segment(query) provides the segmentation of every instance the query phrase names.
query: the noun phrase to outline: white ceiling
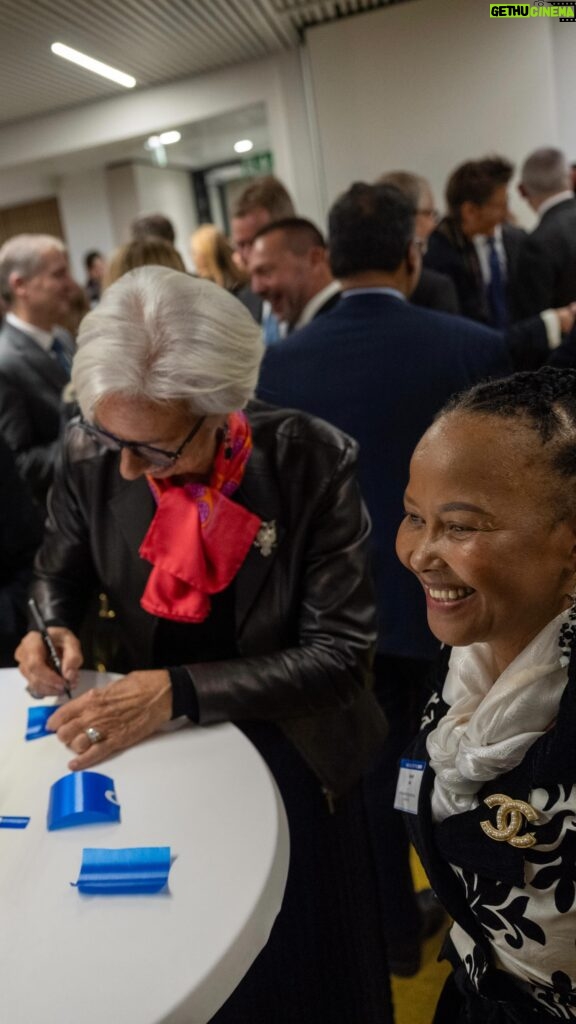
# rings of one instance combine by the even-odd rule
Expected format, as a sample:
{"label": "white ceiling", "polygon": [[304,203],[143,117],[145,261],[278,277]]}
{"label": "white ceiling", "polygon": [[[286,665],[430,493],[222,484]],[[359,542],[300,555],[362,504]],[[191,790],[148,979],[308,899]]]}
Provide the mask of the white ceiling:
{"label": "white ceiling", "polygon": [[395,0],[0,0],[0,125],[124,93],[124,89],[50,53],[50,44],[59,41],[135,76],[138,90],[295,47],[309,26],[388,5]]}

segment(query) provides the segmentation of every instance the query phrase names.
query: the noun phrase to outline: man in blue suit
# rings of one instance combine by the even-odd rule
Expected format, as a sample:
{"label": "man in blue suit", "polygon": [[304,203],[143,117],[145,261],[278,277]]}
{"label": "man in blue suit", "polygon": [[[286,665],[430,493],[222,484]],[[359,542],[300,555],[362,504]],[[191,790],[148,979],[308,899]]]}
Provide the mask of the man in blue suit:
{"label": "man in blue suit", "polygon": [[368,812],[373,824],[375,848],[380,867],[384,926],[387,932],[392,966],[397,974],[414,974],[420,963],[420,941],[434,915],[423,920],[411,887],[407,842],[397,813],[392,810],[397,758],[416,728],[425,695],[424,678],[439,646],[427,628],[424,596],[418,583],[402,568],[395,555],[395,535],[403,513],[403,498],[412,450],[436,414],[451,395],[485,378],[508,374],[513,369],[503,336],[470,320],[417,307],[406,301],[420,277],[423,241],[415,236],[415,210],[411,201],[391,185],[356,184],[333,205],[329,217],[329,245],[332,274],[342,283],[342,297],[335,307],[266,352],[258,395],[267,402],[306,410],[334,424],[358,440],[360,484],[373,521],[373,564],[379,616],[379,641],[374,670],[376,691],[392,725],[387,761],[374,779],[374,791],[367,790]]}

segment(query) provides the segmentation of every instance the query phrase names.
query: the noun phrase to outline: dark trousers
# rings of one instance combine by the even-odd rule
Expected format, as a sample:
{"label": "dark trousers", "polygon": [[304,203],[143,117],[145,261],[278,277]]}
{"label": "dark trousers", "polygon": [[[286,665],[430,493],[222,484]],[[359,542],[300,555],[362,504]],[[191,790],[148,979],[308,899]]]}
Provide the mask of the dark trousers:
{"label": "dark trousers", "polygon": [[277,781],[285,805],[290,829],[291,847],[290,866],[283,904],[266,946],[222,1009],[213,1018],[214,1024],[394,1024],[384,941],[378,909],[377,884],[361,786],[337,800],[332,814],[317,779],[278,728],[272,724],[243,722],[238,725],[261,753]]}
{"label": "dark trousers", "polygon": [[398,774],[399,761],[409,743],[419,730],[421,713],[429,694],[426,680],[433,663],[422,659],[413,659],[377,654],[374,665],[374,692],[388,719],[389,734],[384,754],[376,768],[363,782],[364,799],[377,873],[382,928],[393,960],[395,952],[399,955],[408,947],[419,947],[421,919],[415,897],[409,861],[409,842],[402,816],[393,806]]}

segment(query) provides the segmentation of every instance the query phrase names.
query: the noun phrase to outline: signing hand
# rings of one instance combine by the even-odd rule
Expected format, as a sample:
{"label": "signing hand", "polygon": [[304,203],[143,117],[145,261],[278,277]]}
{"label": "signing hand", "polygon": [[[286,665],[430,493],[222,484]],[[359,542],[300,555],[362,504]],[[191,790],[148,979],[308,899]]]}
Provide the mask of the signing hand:
{"label": "signing hand", "polygon": [[[48,719],[47,728],[57,732],[58,738],[77,755],[69,764],[71,772],[87,769],[103,761],[113,753],[130,747],[157,731],[164,724],[170,720],[172,712],[172,693],[169,674],[166,670],[133,672],[124,677],[101,688],[92,690],[61,707]],[[87,729],[97,730],[102,738],[97,742],[92,742],[86,733]]]}
{"label": "signing hand", "polygon": [[40,698],[48,696],[63,696],[65,681],[72,689],[77,685],[79,669],[84,661],[78,638],[69,630],[63,627],[49,627],[49,632],[61,661],[64,679],[51,667],[47,650],[39,632],[31,631],[26,634],[15,651],[14,657],[18,661],[20,672],[27,679],[31,693]]}

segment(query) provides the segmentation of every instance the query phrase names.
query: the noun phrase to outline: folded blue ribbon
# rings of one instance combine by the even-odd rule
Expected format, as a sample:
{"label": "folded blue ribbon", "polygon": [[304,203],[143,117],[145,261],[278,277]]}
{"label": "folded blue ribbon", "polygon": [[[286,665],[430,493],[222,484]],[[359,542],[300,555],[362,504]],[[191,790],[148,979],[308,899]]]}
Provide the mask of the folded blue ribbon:
{"label": "folded blue ribbon", "polygon": [[5,815],[0,817],[0,828],[8,828],[21,829],[26,828],[30,820],[30,817],[9,816]]}
{"label": "folded blue ribbon", "polygon": [[112,778],[97,772],[84,771],[66,775],[51,786],[47,819],[48,831],[66,827],[96,823],[111,823],[120,821],[120,808],[117,799]]}
{"label": "folded blue ribbon", "polygon": [[80,892],[93,895],[104,894],[151,894],[158,893],[166,886],[171,864],[171,854],[170,847],[143,847],[118,849],[84,848],[79,880],[71,885],[77,886]]}
{"label": "folded blue ribbon", "polygon": [[47,736],[52,736],[56,734],[53,731],[46,729],[46,721],[54,714],[57,709],[55,706],[44,706],[33,706],[28,709],[28,718],[27,729],[25,739],[28,741]]}

